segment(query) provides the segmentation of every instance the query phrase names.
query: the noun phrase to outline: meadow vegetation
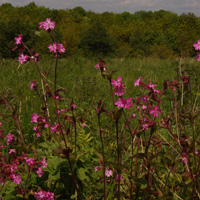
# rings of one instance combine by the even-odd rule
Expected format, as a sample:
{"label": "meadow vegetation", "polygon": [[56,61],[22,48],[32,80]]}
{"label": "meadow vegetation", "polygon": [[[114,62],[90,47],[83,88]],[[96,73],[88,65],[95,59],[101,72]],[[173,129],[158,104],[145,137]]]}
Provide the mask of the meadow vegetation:
{"label": "meadow vegetation", "polygon": [[[191,45],[175,52],[182,57],[173,56],[175,51],[166,60],[160,53],[151,57],[147,56],[151,45],[143,53],[139,46],[129,51],[128,56],[115,57],[118,53],[110,55],[113,43],[104,37],[102,45],[94,47],[100,42],[98,38],[94,46],[86,47],[90,42],[89,32],[95,32],[100,27],[105,37],[105,23],[102,27],[94,24],[88,25],[80,42],[81,55],[71,56],[66,47],[61,32],[56,27],[58,23],[48,18],[37,22],[37,35],[44,34],[38,41],[37,45],[32,41],[36,41],[34,28],[26,35],[27,31],[13,35],[13,41],[5,44],[10,45],[10,53],[2,54],[0,80],[1,80],[0,97],[0,198],[8,200],[31,200],[96,199],[112,200],[129,199],[160,199],[167,200],[172,199],[189,200],[200,199],[200,159],[199,116],[200,76],[199,63],[195,58],[186,58],[185,55],[196,55],[196,51],[200,50],[200,42],[195,39]],[[109,16],[118,17],[122,15],[109,13],[100,15],[85,11],[79,7],[73,10],[62,11],[50,10],[36,6],[32,3],[22,8],[13,8],[10,4],[5,4],[0,7],[1,13],[26,12],[30,14],[32,9],[45,11],[44,15],[59,15],[58,28],[62,28],[59,13],[69,14],[76,23],[86,23],[88,15],[95,17]],[[165,44],[155,43],[155,50],[166,50]],[[152,15],[166,12],[160,11],[147,14]],[[188,14],[192,19],[199,20],[194,15]],[[136,17],[127,13],[122,16]],[[8,58],[17,56],[18,60]],[[93,55],[104,55],[104,57],[97,57]],[[90,58],[82,55],[94,56]],[[132,44],[138,44],[135,40]],[[200,56],[197,52],[197,60]],[[106,47],[109,52],[104,51]],[[6,22],[1,21],[1,25]]]}

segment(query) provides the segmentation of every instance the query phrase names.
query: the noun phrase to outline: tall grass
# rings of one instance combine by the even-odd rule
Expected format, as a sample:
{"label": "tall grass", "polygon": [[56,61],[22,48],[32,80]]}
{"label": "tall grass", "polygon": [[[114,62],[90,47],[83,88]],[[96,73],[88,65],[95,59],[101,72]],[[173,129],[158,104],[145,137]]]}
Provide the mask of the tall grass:
{"label": "tall grass", "polygon": [[[99,60],[96,58],[90,59],[77,56],[69,59],[60,59],[58,65],[58,72],[57,88],[64,89],[66,95],[69,99],[74,98],[77,104],[83,106],[90,106],[97,103],[97,99],[102,99],[106,102],[111,97],[107,93],[109,85],[106,84],[99,73],[94,67]],[[161,89],[164,80],[171,80],[175,79],[177,75],[176,68],[178,68],[178,62],[173,60],[164,60],[156,58],[124,58],[120,59],[104,58],[111,72],[115,70],[117,71],[113,78],[117,79],[118,73],[122,77],[127,89],[126,95],[130,96],[139,95],[137,89],[133,87],[134,82],[138,77],[142,76],[143,80],[146,82],[152,81],[153,83],[158,85],[158,89]],[[19,110],[25,117],[25,121],[30,119],[32,113],[41,111],[36,99],[34,102],[33,98],[38,98],[37,96],[33,96],[34,91],[31,92],[29,83],[34,80],[37,80],[41,84],[41,80],[38,80],[37,73],[33,63],[29,62],[20,66],[17,60],[2,60],[0,64],[0,71],[1,69],[0,78],[1,82],[0,87],[0,93],[10,93],[15,100],[16,105],[19,106]],[[54,64],[52,59],[45,58],[40,61],[40,67],[43,74],[48,74],[48,83],[53,86],[54,78]],[[130,88],[134,88],[131,91]]]}

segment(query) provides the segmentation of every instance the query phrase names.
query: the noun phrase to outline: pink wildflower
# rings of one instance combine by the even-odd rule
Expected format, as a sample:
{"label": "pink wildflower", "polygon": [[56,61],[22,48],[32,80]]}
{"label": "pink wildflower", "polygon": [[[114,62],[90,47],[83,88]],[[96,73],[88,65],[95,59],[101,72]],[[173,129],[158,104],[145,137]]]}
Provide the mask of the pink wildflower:
{"label": "pink wildflower", "polygon": [[123,85],[119,87],[116,87],[115,90],[115,95],[120,96],[124,95],[124,89]]}
{"label": "pink wildflower", "polygon": [[55,123],[53,123],[55,124],[50,127],[52,128],[50,128],[52,133],[54,133],[58,131],[59,131],[59,124]]}
{"label": "pink wildflower", "polygon": [[57,51],[57,43],[55,41],[52,46],[50,43],[48,47],[50,51],[51,52],[52,52],[56,53]]}
{"label": "pink wildflower", "polygon": [[142,79],[142,77],[139,77],[137,81],[136,79],[134,84],[135,88],[137,85],[138,87]]}
{"label": "pink wildflower", "polygon": [[117,81],[113,80],[112,79],[111,84],[114,85],[115,91],[115,95],[120,96],[122,96],[124,93],[124,85],[122,81],[122,78],[119,76],[117,80]]}
{"label": "pink wildflower", "polygon": [[45,159],[47,158],[43,157],[42,163],[42,167],[45,168],[47,167],[47,164]]}
{"label": "pink wildflower", "polygon": [[51,21],[51,19],[49,18],[47,18],[46,21],[42,22],[39,23],[39,28],[43,28],[42,27],[47,31],[50,31],[54,29],[55,25],[55,21]]}
{"label": "pink wildflower", "polygon": [[37,191],[34,195],[34,196],[36,199],[37,200],[54,200],[53,193],[49,192],[50,191],[47,192],[40,189],[38,190]]}
{"label": "pink wildflower", "polygon": [[60,53],[64,53],[65,52],[65,48],[64,48],[63,44],[57,44],[57,51]]}
{"label": "pink wildflower", "polygon": [[96,166],[95,165],[94,170],[95,172],[99,171],[100,168]]}
{"label": "pink wildflower", "polygon": [[39,117],[40,116],[36,113],[33,113],[32,116],[31,122],[33,123],[37,123],[37,121]]}
{"label": "pink wildflower", "polygon": [[17,169],[18,168],[17,164],[13,164],[10,169],[11,173],[14,173]]}
{"label": "pink wildflower", "polygon": [[117,173],[116,178],[117,181],[120,177],[121,182],[122,181],[124,180],[122,175],[119,176]]}
{"label": "pink wildflower", "polygon": [[12,174],[12,176],[13,182],[17,184],[18,185],[19,185],[22,179],[20,176],[20,174],[14,175],[16,174]]}
{"label": "pink wildflower", "polygon": [[36,172],[38,175],[38,177],[42,177],[43,173],[44,173],[42,167],[39,167]]}
{"label": "pink wildflower", "polygon": [[136,117],[136,115],[137,114],[133,113],[132,117]]}
{"label": "pink wildflower", "polygon": [[35,53],[35,55],[30,57],[32,58],[31,59],[35,61],[36,63],[39,59],[39,53]]}
{"label": "pink wildflower", "polygon": [[186,157],[183,157],[182,160],[183,163],[187,163],[188,161]]}
{"label": "pink wildflower", "polygon": [[151,80],[149,85],[146,86],[149,88],[153,90],[155,89],[153,88],[158,86],[151,83],[153,82]]}
{"label": "pink wildflower", "polygon": [[108,167],[105,172],[105,176],[107,177],[111,177],[113,175],[113,171],[108,169]]}
{"label": "pink wildflower", "polygon": [[148,97],[149,96],[141,95],[141,99],[144,103],[148,103],[149,102]]}
{"label": "pink wildflower", "polygon": [[71,106],[74,110],[77,106],[74,102]]}
{"label": "pink wildflower", "polygon": [[27,162],[28,166],[33,166],[35,163],[35,159],[33,158],[28,158],[30,159],[26,159],[26,164]]}
{"label": "pink wildflower", "polygon": [[39,138],[42,134],[42,132],[38,132],[34,135],[37,135],[35,136]]}
{"label": "pink wildflower", "polygon": [[39,83],[35,80],[36,81],[29,82],[31,83],[30,88],[32,90],[37,88],[38,84]]}
{"label": "pink wildflower", "polygon": [[95,68],[98,69],[99,69],[99,64],[95,65]]}
{"label": "pink wildflower", "polygon": [[13,135],[10,133],[6,136],[7,138],[6,144],[8,145],[13,141],[14,137],[14,135]]}
{"label": "pink wildflower", "polygon": [[56,52],[60,53],[64,53],[65,52],[65,48],[64,48],[63,44],[57,44],[55,41],[52,46],[50,43],[48,47],[50,51],[51,52],[58,53]]}
{"label": "pink wildflower", "polygon": [[2,125],[1,121],[0,123],[0,127]]}
{"label": "pink wildflower", "polygon": [[198,40],[196,44],[195,42],[193,45],[194,48],[195,46],[195,50],[200,50],[200,40]]}
{"label": "pink wildflower", "polygon": [[123,100],[124,99],[120,98],[115,102],[115,104],[119,109],[120,107],[123,108],[124,107]]}
{"label": "pink wildflower", "polygon": [[197,53],[196,57],[197,61],[200,61],[200,53]]}
{"label": "pink wildflower", "polygon": [[119,76],[117,80],[118,81],[112,80],[111,83],[112,84],[115,86],[113,87],[119,87],[124,83],[120,82],[122,81],[122,78]]}
{"label": "pink wildflower", "polygon": [[148,124],[143,124],[142,127],[143,132],[144,130],[148,130]]}
{"label": "pink wildflower", "polygon": [[15,37],[15,44],[21,44],[22,40],[22,35],[18,35],[18,37]]}
{"label": "pink wildflower", "polygon": [[9,149],[9,154],[13,154],[11,153],[15,154],[16,153],[16,149]]}
{"label": "pink wildflower", "polygon": [[115,104],[118,108],[122,107],[121,108],[129,109],[129,106],[130,108],[133,104],[131,102],[131,98],[129,97],[128,99],[124,99],[120,98],[115,102]]}
{"label": "pink wildflower", "polygon": [[36,134],[36,138],[37,136],[38,138],[43,134],[41,132],[37,132]]}
{"label": "pink wildflower", "polygon": [[86,124],[84,123],[81,125],[84,127],[86,127]]}
{"label": "pink wildflower", "polygon": [[18,61],[22,64],[25,62],[27,62],[29,57],[28,56],[23,54],[22,52],[18,58]]}
{"label": "pink wildflower", "polygon": [[148,106],[142,105],[142,110],[145,110],[147,107]]}
{"label": "pink wildflower", "polygon": [[157,105],[155,106],[153,107],[155,108],[151,108],[150,113],[150,115],[151,113],[153,117],[158,117],[158,114],[161,113],[161,112],[158,106]]}

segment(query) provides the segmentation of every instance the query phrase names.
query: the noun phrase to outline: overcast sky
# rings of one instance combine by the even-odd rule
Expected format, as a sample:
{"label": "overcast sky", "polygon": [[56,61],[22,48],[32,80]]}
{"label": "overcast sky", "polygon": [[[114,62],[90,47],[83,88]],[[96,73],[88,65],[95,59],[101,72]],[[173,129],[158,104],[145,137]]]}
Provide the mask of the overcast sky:
{"label": "overcast sky", "polygon": [[0,0],[0,5],[4,3],[10,3],[14,6],[23,6],[29,4],[29,3],[34,1],[37,5],[43,6],[48,8],[61,9],[73,8],[77,6],[79,6],[83,7],[86,11],[90,10],[101,13],[107,11],[116,13],[120,13],[126,11],[133,13],[137,11],[145,10],[146,11],[150,11],[148,10],[154,11],[162,9],[174,12],[179,14],[191,12],[198,16],[200,16],[200,0]]}

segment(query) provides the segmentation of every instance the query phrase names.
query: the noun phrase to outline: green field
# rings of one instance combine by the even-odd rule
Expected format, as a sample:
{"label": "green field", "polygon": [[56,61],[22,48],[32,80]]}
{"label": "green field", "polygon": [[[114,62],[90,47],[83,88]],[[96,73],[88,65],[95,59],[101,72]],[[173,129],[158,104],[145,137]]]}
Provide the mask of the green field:
{"label": "green field", "polygon": [[[10,200],[32,200],[38,188],[54,193],[55,200],[75,199],[78,191],[80,196],[76,199],[106,199],[110,200],[121,199],[167,199],[193,199],[198,198],[199,177],[195,182],[188,174],[199,176],[198,168],[200,164],[199,131],[199,63],[194,59],[163,60],[156,58],[139,58],[121,59],[105,58],[104,60],[110,72],[116,71],[112,78],[116,80],[120,75],[125,86],[125,94],[123,98],[141,97],[142,94],[149,95],[149,102],[133,101],[133,106],[130,110],[125,109],[113,108],[112,97],[108,80],[102,78],[100,71],[95,68],[98,61],[97,57],[92,59],[80,57],[76,57],[68,59],[59,59],[57,73],[57,89],[60,89],[64,101],[57,100],[58,110],[68,108],[67,112],[60,116],[63,130],[59,129],[56,133],[61,145],[59,146],[51,129],[59,118],[56,114],[55,101],[46,94],[38,96],[36,91],[30,89],[30,81],[38,80],[39,86],[39,93],[44,91],[44,87],[33,62],[28,62],[22,65],[16,60],[1,60],[0,67],[0,78],[1,82],[0,89],[1,98],[0,121],[3,125],[0,133],[11,133],[20,139],[10,144],[21,155],[22,163],[19,163],[19,171],[24,185],[21,190],[23,195],[16,192],[16,185],[12,179],[7,180],[6,188],[0,185],[0,194]],[[34,124],[30,122],[32,114],[37,113],[43,117],[43,99],[46,95],[49,114],[48,118],[49,129],[43,127],[42,121],[38,121],[37,128],[42,130],[42,137],[37,138],[33,130]],[[50,88],[54,89],[54,60],[48,58],[39,60],[38,65]],[[33,167],[26,167],[23,153],[27,153],[30,158],[40,159],[45,156],[48,166],[40,180],[37,176]],[[134,86],[134,82],[141,76],[144,84],[154,83],[161,92],[165,88],[161,101],[155,99],[153,95],[159,96],[154,92]],[[164,81],[171,81],[176,79],[183,90],[177,88],[175,92],[163,85]],[[97,105],[102,107],[98,100],[102,100],[109,114],[105,114],[103,106],[101,117],[97,113]],[[190,84],[181,84],[180,75],[190,75]],[[151,112],[158,105],[162,111],[157,119]],[[11,157],[8,153],[8,148],[3,148],[1,156],[5,155],[11,160],[17,157]],[[107,169],[112,170],[112,175],[105,178],[102,174]],[[3,98],[12,106],[12,111],[5,105]],[[62,130],[66,135],[67,144],[65,143],[61,134]],[[26,145],[22,145],[20,134],[22,132]],[[116,178],[120,174],[124,176],[120,183]],[[77,106],[76,110],[71,108],[72,100]],[[144,129],[143,125],[147,123],[146,116],[148,120],[148,129]],[[145,110],[137,109],[140,105],[146,106]],[[7,141],[5,136],[0,138],[2,143]],[[93,171],[98,165],[102,169],[98,171]],[[136,113],[136,118],[132,117],[132,111]],[[21,126],[21,131],[17,123],[17,119]],[[0,161],[5,169],[7,165]],[[62,145],[65,149],[60,151]],[[84,121],[86,127],[82,126]],[[187,161],[185,165],[183,158]],[[115,100],[119,99],[115,95]],[[76,184],[72,184],[75,179]],[[74,186],[78,184],[78,189]],[[187,135],[188,139],[184,140]]]}

